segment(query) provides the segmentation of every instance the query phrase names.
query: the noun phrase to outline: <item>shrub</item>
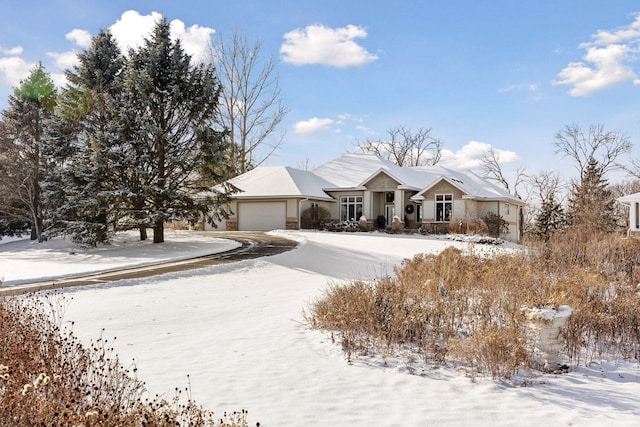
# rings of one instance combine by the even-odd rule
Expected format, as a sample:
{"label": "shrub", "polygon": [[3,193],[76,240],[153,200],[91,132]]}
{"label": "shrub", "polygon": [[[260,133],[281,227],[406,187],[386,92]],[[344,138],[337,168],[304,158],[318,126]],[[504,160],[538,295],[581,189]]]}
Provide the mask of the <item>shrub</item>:
{"label": "shrub", "polygon": [[302,229],[315,229],[319,230],[323,228],[326,224],[330,222],[331,216],[330,212],[326,209],[320,206],[312,206],[302,211],[300,219]]}
{"label": "shrub", "polygon": [[518,370],[542,367],[534,356],[535,350],[522,308],[567,305],[574,309],[562,337],[564,345],[562,357],[576,364],[605,356],[638,359],[640,352],[640,293],[636,290],[640,279],[640,240],[625,240],[613,235],[574,236],[563,234],[562,239],[554,238],[545,246],[534,247],[516,254],[496,254],[488,257],[449,248],[437,255],[417,255],[394,270],[394,277],[383,277],[369,283],[358,281],[340,287],[334,286],[320,299],[308,305],[306,315],[312,327],[328,330],[340,337],[350,358],[359,353],[380,355],[418,353],[426,363],[464,365],[470,372],[506,378]]}
{"label": "shrub", "polygon": [[74,425],[97,426],[115,425],[122,426],[247,426],[246,411],[226,415],[216,421],[213,413],[198,406],[191,399],[183,403],[179,392],[174,399],[167,400],[158,396],[149,400],[143,382],[136,378],[136,366],[123,367],[107,339],[99,338],[86,347],[69,331],[60,327],[66,301],[57,294],[43,298],[31,297],[0,300],[0,421],[0,425]]}
{"label": "shrub", "polygon": [[508,222],[504,220],[502,216],[499,215],[492,212],[488,212],[482,219],[482,220],[486,225],[489,235],[493,237],[499,237],[504,234],[508,233],[509,229]]}

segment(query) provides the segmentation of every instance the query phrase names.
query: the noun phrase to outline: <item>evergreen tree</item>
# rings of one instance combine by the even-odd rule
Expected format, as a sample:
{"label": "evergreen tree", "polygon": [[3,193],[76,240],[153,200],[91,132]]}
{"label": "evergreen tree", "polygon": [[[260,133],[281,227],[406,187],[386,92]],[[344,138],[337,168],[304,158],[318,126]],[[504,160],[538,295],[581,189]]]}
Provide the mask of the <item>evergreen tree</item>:
{"label": "evergreen tree", "polygon": [[604,177],[604,169],[594,157],[590,157],[582,174],[579,182],[573,184],[572,193],[569,200],[569,204],[567,212],[567,220],[569,225],[593,232],[599,231],[604,232],[610,232],[616,229],[615,204],[615,200],[612,192],[608,185],[608,181]]}
{"label": "evergreen tree", "polygon": [[114,223],[123,204],[115,172],[122,157],[120,147],[121,139],[118,105],[122,92],[118,79],[124,65],[124,60],[110,32],[100,31],[88,49],[78,55],[79,63],[74,69],[66,73],[69,84],[60,95],[56,116],[51,125],[47,147],[51,155],[56,161],[56,167],[47,182],[47,196],[56,207],[53,216],[56,232],[70,235],[75,242],[92,246],[108,240],[115,228],[108,228],[108,222]]}
{"label": "evergreen tree", "polygon": [[52,114],[56,101],[56,89],[50,77],[41,64],[32,69],[30,74],[14,91],[13,95],[9,97],[9,107],[2,112],[1,130],[2,134],[0,164],[0,191],[2,195],[0,207],[3,217],[11,222],[28,223],[31,228],[31,239],[44,240],[45,218],[46,209],[43,202],[42,185],[50,164],[42,152],[42,139],[45,128],[45,123]]}
{"label": "evergreen tree", "polygon": [[[130,199],[145,202],[136,206],[138,219],[153,226],[155,243],[164,242],[164,225],[165,221],[184,220],[194,223],[204,216],[218,212],[210,198],[202,196],[210,189],[200,173],[206,170],[215,176],[206,177],[211,181],[219,181],[226,176],[226,166],[231,164],[225,157],[230,150],[224,132],[215,130],[212,126],[218,106],[219,84],[210,65],[193,65],[190,58],[183,50],[179,41],[171,41],[169,25],[164,18],[156,26],[152,35],[141,48],[130,52],[130,57],[124,81],[125,89],[124,117],[128,118],[127,129],[132,157],[135,161],[136,187],[131,188]],[[212,162],[219,167],[205,167]],[[225,202],[221,196],[217,202]]]}
{"label": "evergreen tree", "polygon": [[554,194],[550,194],[548,198],[542,201],[542,204],[538,213],[535,219],[535,229],[534,234],[538,237],[547,242],[553,233],[562,229],[566,223],[564,210],[561,204],[555,200]]}

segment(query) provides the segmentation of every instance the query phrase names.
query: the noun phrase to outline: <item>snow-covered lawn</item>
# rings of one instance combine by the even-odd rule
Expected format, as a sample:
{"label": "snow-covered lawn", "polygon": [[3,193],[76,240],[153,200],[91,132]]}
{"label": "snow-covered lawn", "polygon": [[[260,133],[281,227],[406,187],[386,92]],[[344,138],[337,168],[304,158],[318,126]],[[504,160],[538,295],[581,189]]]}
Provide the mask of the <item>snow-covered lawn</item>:
{"label": "snow-covered lawn", "polygon": [[110,245],[92,249],[77,248],[69,240],[59,239],[41,243],[24,238],[3,237],[0,241],[0,280],[5,285],[12,285],[72,276],[80,274],[102,272],[124,267],[141,266],[171,260],[176,260],[228,250],[241,246],[237,242],[181,231],[165,230],[166,243],[155,246],[150,240],[143,242],[139,241],[137,232],[129,232],[118,234]]}
{"label": "snow-covered lawn", "polygon": [[[488,379],[470,380],[464,373],[446,369],[421,369],[418,361],[414,366],[418,373],[412,376],[402,364],[381,365],[378,360],[362,358],[349,365],[338,347],[327,334],[307,329],[301,310],[332,283],[352,278],[365,278],[392,273],[393,266],[416,253],[439,251],[450,244],[467,250],[469,244],[435,237],[281,231],[276,233],[301,241],[298,249],[276,256],[147,279],[122,281],[98,286],[71,289],[65,293],[73,298],[65,315],[83,341],[98,337],[104,327],[104,338],[117,337],[113,344],[125,365],[135,359],[140,377],[146,382],[150,391],[172,397],[174,387],[185,387],[190,380],[192,397],[204,406],[220,412],[247,409],[251,426],[258,421],[264,426],[330,426],[569,425],[637,425],[640,418],[640,366],[635,363],[598,363],[568,374],[532,377],[524,388]],[[0,275],[12,283],[28,278],[35,279],[42,267],[41,278],[83,271],[108,269],[130,261],[123,253],[133,242],[86,254],[69,255],[68,243],[44,244],[51,249],[36,249],[22,241],[0,245]],[[189,250],[169,235],[168,251],[142,245],[143,251],[179,252],[182,257]],[[193,236],[193,252],[201,250],[202,236]],[[210,244],[222,248],[226,243],[216,240]],[[183,244],[190,237],[181,235]],[[29,275],[16,274],[25,269]]]}

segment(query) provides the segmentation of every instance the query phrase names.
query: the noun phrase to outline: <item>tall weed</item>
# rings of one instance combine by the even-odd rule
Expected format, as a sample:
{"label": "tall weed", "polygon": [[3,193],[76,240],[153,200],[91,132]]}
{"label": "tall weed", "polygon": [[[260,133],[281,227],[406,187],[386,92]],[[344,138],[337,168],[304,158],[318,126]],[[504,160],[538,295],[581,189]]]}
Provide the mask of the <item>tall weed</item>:
{"label": "tall weed", "polygon": [[495,254],[489,257],[463,253],[450,247],[437,255],[419,254],[396,269],[393,277],[383,277],[371,282],[356,281],[343,286],[332,286],[323,297],[308,306],[307,317],[312,327],[330,330],[344,338],[343,347],[350,357],[359,353],[389,354],[390,349],[410,349],[428,363],[462,365],[474,372],[495,377],[508,377],[519,370],[542,367],[535,355],[534,343],[523,308],[570,306],[574,311],[562,336],[564,345],[563,354],[567,362],[576,364],[603,357],[638,359],[640,348],[640,296],[637,288],[640,277],[640,241],[623,239],[615,235],[557,235],[546,244],[531,247],[513,254]]}

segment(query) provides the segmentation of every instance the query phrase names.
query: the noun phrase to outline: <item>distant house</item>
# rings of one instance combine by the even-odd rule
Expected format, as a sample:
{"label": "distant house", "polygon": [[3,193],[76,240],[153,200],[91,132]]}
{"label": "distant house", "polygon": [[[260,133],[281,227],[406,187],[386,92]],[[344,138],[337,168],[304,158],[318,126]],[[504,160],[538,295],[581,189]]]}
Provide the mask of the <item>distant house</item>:
{"label": "distant house", "polygon": [[625,196],[617,199],[620,202],[626,204],[630,206],[629,213],[629,226],[628,233],[630,236],[633,235],[640,236],[640,193],[636,193],[629,195]]}
{"label": "distant house", "polygon": [[386,160],[370,154],[346,154],[311,171],[305,171],[288,167],[259,167],[232,179],[231,183],[240,189],[230,206],[233,215],[223,224],[219,224],[219,229],[242,230],[300,229],[302,212],[311,207],[322,207],[329,211],[332,221],[357,221],[363,216],[373,225],[378,217],[389,226],[396,215],[409,228],[424,228],[430,231],[446,231],[452,221],[460,222],[480,219],[490,211],[500,216],[508,223],[509,231],[504,237],[513,241],[520,240],[522,200],[470,171],[456,170],[440,166],[400,167]]}

